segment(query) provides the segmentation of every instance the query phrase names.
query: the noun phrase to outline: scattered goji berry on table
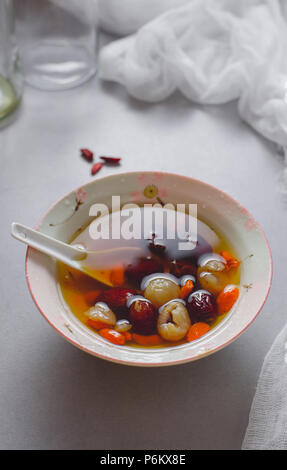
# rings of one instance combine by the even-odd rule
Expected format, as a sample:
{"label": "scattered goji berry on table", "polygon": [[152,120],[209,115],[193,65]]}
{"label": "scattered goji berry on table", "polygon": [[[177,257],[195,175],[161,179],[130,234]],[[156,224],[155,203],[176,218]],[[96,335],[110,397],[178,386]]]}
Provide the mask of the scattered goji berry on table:
{"label": "scattered goji berry on table", "polygon": [[85,149],[80,149],[82,157],[83,157],[88,161],[90,162],[93,161],[93,152],[88,149],[84,148]]}
{"label": "scattered goji berry on table", "polygon": [[91,174],[94,175],[98,173],[101,169],[103,167],[103,163],[96,163],[92,166],[91,170]]}
{"label": "scattered goji berry on table", "polygon": [[104,161],[105,163],[110,164],[117,164],[121,161],[121,157],[102,156],[100,156],[100,159]]}

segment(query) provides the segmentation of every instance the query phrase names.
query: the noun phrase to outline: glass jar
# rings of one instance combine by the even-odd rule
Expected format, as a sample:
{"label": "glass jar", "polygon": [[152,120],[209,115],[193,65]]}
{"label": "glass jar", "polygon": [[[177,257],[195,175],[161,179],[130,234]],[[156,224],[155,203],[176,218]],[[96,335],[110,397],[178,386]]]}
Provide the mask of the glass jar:
{"label": "glass jar", "polygon": [[16,0],[17,16],[17,31],[19,39],[20,56],[26,82],[40,89],[53,90],[71,88],[84,82],[96,73],[97,65],[97,0]]}
{"label": "glass jar", "polygon": [[22,91],[22,77],[19,68],[19,62],[14,30],[14,21],[12,0],[0,0],[0,126],[6,124],[7,120],[13,113],[20,103]]}

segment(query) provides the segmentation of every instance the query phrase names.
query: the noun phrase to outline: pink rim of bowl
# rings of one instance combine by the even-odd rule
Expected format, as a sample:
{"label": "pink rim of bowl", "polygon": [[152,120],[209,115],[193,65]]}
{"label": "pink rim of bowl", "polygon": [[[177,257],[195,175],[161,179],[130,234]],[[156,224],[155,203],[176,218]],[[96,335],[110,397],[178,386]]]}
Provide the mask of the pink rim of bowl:
{"label": "pink rim of bowl", "polygon": [[[92,202],[105,202],[112,194],[121,195],[123,203],[142,197],[143,202],[151,203],[155,201],[145,199],[144,192],[147,187],[155,187],[158,195],[172,202],[198,203],[199,215],[204,214],[204,218],[211,223],[230,239],[229,233],[231,232],[241,259],[245,259],[243,272],[241,272],[241,283],[239,300],[228,315],[213,329],[199,340],[180,346],[150,350],[125,346],[116,346],[100,337],[81,324],[67,308],[60,296],[56,277],[55,262],[44,255],[32,249],[27,249],[25,265],[28,288],[37,308],[52,327],[68,341],[83,351],[103,359],[121,364],[137,366],[167,366],[185,363],[205,357],[225,347],[239,337],[255,319],[263,307],[271,287],[273,270],[271,251],[263,230],[251,214],[234,199],[222,191],[204,182],[188,177],[171,173],[157,172],[127,172],[96,179],[69,193],[51,206],[36,225],[37,229],[63,240],[68,241],[82,223],[88,220],[88,209]],[[71,217],[71,207],[80,191],[86,199]],[[214,218],[219,219],[218,225],[214,224]],[[57,222],[51,225],[52,220]]]}

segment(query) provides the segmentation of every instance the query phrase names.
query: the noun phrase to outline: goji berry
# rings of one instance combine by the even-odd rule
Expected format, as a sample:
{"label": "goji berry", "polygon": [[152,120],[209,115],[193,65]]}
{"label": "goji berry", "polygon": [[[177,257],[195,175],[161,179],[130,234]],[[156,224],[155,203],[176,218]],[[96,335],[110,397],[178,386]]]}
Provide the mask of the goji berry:
{"label": "goji berry", "polygon": [[80,150],[82,155],[86,160],[90,162],[93,161],[93,152],[88,149],[85,148]]}
{"label": "goji berry", "polygon": [[93,176],[99,172],[103,166],[103,163],[97,163],[93,165],[91,171],[91,173]]}

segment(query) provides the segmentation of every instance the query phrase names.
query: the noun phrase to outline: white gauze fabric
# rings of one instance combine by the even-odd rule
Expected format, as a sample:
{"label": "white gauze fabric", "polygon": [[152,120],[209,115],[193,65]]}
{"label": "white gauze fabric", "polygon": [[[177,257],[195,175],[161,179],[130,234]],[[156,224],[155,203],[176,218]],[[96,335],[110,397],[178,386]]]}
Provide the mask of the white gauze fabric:
{"label": "white gauze fabric", "polygon": [[287,325],[278,336],[266,357],[262,369],[250,413],[249,422],[242,446],[242,450],[287,450]]}
{"label": "white gauze fabric", "polygon": [[125,35],[134,33],[142,26],[169,9],[178,7],[188,3],[193,0],[98,0],[100,9],[100,24],[103,29],[108,32],[120,35]]}
{"label": "white gauze fabric", "polygon": [[283,16],[283,10],[279,0],[194,0],[190,0],[188,5],[171,10],[144,26],[134,35],[110,43],[101,50],[100,59],[100,77],[104,80],[114,81],[122,84],[132,96],[145,101],[153,102],[164,100],[178,88],[188,99],[199,103],[212,104],[224,103],[234,99],[239,99],[238,109],[241,117],[260,133],[285,148],[287,144],[287,25]]}
{"label": "white gauze fabric", "polygon": [[94,15],[95,19],[102,29],[110,33],[122,36],[134,33],[145,24],[169,9],[178,7],[191,2],[193,0],[50,0],[55,4],[80,19],[85,21],[88,15]]}

